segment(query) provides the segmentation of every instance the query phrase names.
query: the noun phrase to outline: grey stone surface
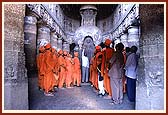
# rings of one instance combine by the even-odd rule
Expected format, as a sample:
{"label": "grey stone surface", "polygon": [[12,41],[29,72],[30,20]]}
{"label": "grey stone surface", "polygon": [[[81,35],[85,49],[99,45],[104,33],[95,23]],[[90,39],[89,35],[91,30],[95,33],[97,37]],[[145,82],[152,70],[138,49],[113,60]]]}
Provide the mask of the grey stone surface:
{"label": "grey stone surface", "polygon": [[19,110],[28,109],[28,88],[27,71],[25,67],[25,63],[24,44],[24,29],[23,27],[24,23],[25,9],[25,5],[23,4],[5,4],[4,7],[4,19],[5,17],[4,24],[4,31],[5,29],[4,36],[4,41],[5,45],[4,54],[4,99],[4,109],[7,110]]}
{"label": "grey stone surface", "polygon": [[58,37],[55,32],[51,32],[51,39],[50,43],[51,41],[51,46],[56,49],[58,49],[58,45],[57,44],[58,40],[57,39]]}
{"label": "grey stone surface", "polygon": [[134,45],[138,47],[139,50],[139,37],[140,37],[139,33],[140,29],[139,31],[139,26],[130,26],[128,29],[128,47],[130,47]]}
{"label": "grey stone surface", "polygon": [[135,108],[135,103],[133,102],[129,102],[129,101],[126,94],[124,96],[124,100],[122,104],[116,105],[112,105],[110,104],[111,100],[109,99],[104,99],[103,97],[99,97],[97,94],[96,90],[88,84],[82,84],[82,86],[81,87],[77,87],[61,89],[56,88],[56,92],[54,92],[54,96],[52,97],[48,97],[44,96],[43,92],[38,90],[37,81],[36,75],[34,75],[30,78],[29,79],[29,104],[30,110],[134,110]]}
{"label": "grey stone surface", "polygon": [[43,23],[42,21],[42,23],[38,25],[38,28],[37,37],[38,35],[37,40],[37,48],[38,50],[40,46],[43,46],[47,44],[48,43],[50,43],[51,36],[50,33],[50,29],[51,28],[47,27],[48,26],[44,24],[43,26],[44,21]]}
{"label": "grey stone surface", "polygon": [[34,70],[36,70],[36,45],[37,43],[36,42],[37,28],[36,23],[37,25],[37,21],[36,17],[30,16],[25,16],[24,21],[24,47],[25,55],[26,63],[26,67],[28,70],[28,72],[30,72]]}
{"label": "grey stone surface", "polygon": [[4,100],[5,105],[4,109],[7,110],[27,110],[28,108],[28,84],[26,79],[25,83],[23,80],[22,83],[17,83],[19,82],[13,83],[14,82],[10,83],[6,83],[4,89],[5,87],[5,93],[4,91],[5,95]]}
{"label": "grey stone surface", "polygon": [[136,109],[139,110],[163,110],[164,108],[164,80],[164,61],[165,63],[164,56],[164,28],[164,20],[163,16],[164,14],[163,5],[154,5],[150,4],[152,5],[140,5],[140,12],[141,28],[140,49],[140,58],[139,63],[137,87],[136,96]]}

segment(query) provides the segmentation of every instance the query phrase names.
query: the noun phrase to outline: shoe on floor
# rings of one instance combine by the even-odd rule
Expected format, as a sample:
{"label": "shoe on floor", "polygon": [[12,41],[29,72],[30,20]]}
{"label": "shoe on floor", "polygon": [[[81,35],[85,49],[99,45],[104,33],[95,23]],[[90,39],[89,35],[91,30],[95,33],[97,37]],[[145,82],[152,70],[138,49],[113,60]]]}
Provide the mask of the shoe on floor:
{"label": "shoe on floor", "polygon": [[54,96],[54,94],[52,93],[44,93],[45,96]]}
{"label": "shoe on floor", "polygon": [[111,105],[117,105],[113,102],[108,103]]}

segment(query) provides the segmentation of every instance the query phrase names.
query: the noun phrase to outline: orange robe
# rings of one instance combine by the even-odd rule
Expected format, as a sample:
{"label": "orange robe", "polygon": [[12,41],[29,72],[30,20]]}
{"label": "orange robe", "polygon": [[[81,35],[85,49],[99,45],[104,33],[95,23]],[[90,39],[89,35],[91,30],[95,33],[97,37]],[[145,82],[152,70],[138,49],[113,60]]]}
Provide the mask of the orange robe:
{"label": "orange robe", "polygon": [[44,55],[44,59],[45,57],[44,62],[45,66],[46,66],[45,70],[44,83],[44,88],[46,93],[47,93],[51,90],[53,90],[54,82],[54,78],[55,80],[54,75],[54,70],[53,61],[52,54],[50,50],[46,50],[45,54]]}
{"label": "orange robe", "polygon": [[39,53],[37,57],[37,62],[38,76],[38,86],[42,89],[44,89],[44,77],[45,71],[44,73],[45,68],[44,63],[44,53]]}
{"label": "orange robe", "polygon": [[96,63],[96,58],[94,56],[93,64],[92,69],[93,67],[92,71],[93,69],[92,81],[93,81],[93,85],[97,90],[98,88],[98,81],[97,74],[98,76],[97,72]]}
{"label": "orange robe", "polygon": [[81,82],[81,75],[80,62],[78,57],[74,57],[74,66],[73,70],[74,68],[73,75],[73,83],[74,85],[77,84],[77,86],[80,86]]}
{"label": "orange robe", "polygon": [[101,53],[103,52],[97,52],[94,58],[93,67],[93,78],[94,76],[93,81],[93,85],[94,85],[97,90],[98,88],[98,73],[97,69],[98,63],[97,64],[98,60],[98,56],[103,54]]}
{"label": "orange robe", "polygon": [[66,87],[70,87],[70,86],[72,82],[72,62],[73,64],[72,59],[71,57],[67,57],[65,58],[67,71],[66,72]]}
{"label": "orange robe", "polygon": [[101,75],[104,77],[104,81],[102,82],[104,82],[104,86],[105,90],[109,95],[110,96],[112,96],[112,89],[110,83],[110,77],[108,76],[108,72],[109,62],[113,54],[114,50],[113,48],[105,48],[102,52],[103,56],[102,61],[101,73],[102,71]]}
{"label": "orange robe", "polygon": [[58,59],[56,50],[51,50],[53,51],[52,54],[52,63],[54,75],[54,82],[53,80],[54,84],[52,85],[57,86],[58,86],[59,79],[58,81],[59,77],[58,72]]}
{"label": "orange robe", "polygon": [[93,86],[93,80],[94,82],[93,77],[94,79],[93,74],[93,69],[94,57],[91,58],[90,69],[90,76],[89,80],[92,84]]}
{"label": "orange robe", "polygon": [[65,83],[66,75],[66,63],[64,58],[63,55],[61,55],[58,57],[58,61],[59,73],[59,80],[58,87],[61,88],[62,88],[64,83]]}

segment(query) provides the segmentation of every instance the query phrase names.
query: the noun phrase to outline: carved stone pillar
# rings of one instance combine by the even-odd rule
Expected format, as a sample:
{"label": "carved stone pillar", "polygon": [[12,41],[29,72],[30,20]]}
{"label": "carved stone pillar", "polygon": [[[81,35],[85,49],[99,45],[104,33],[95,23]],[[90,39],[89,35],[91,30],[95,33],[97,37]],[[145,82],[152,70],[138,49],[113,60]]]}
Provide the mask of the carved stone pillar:
{"label": "carved stone pillar", "polygon": [[116,45],[121,42],[120,38],[116,38],[114,41],[114,50],[116,46]]}
{"label": "carved stone pillar", "polygon": [[25,5],[23,4],[11,4],[5,3],[4,6],[4,32],[4,40],[1,41],[4,41],[4,54],[2,54],[3,61],[4,67],[2,66],[4,69],[4,76],[2,76],[4,80],[3,89],[4,87],[4,96],[3,94],[4,103],[2,103],[2,106],[4,106],[4,110],[28,110],[28,105],[29,107],[28,100],[28,86],[27,71],[25,66],[25,62],[24,43],[24,29],[23,24],[24,26],[25,9]]}
{"label": "carved stone pillar", "polygon": [[46,26],[46,25],[40,24],[42,25],[38,25],[38,31],[37,44],[37,54],[39,51],[38,50],[40,46],[43,46],[47,44],[48,43],[50,43],[50,31],[49,27]]}
{"label": "carved stone pillar", "polygon": [[128,29],[128,46],[130,47],[134,45],[138,47],[139,49],[139,26],[130,26]]}
{"label": "carved stone pillar", "polygon": [[122,44],[123,42],[124,47],[128,47],[128,37],[127,33],[123,33],[120,37]]}
{"label": "carved stone pillar", "polygon": [[165,5],[161,4],[145,4],[140,5],[140,12],[141,28],[140,49],[140,57],[138,67],[138,77],[136,91],[136,107],[134,107],[138,110],[164,110],[166,107],[166,98],[164,94],[166,93],[165,91],[166,76],[164,71],[166,67],[165,65],[164,67],[165,61],[165,57],[164,59],[165,54],[164,49],[164,44],[167,44],[163,41],[167,38],[164,38],[164,34],[166,34],[166,32],[164,32],[164,9]]}
{"label": "carved stone pillar", "polygon": [[68,42],[64,42],[63,45],[63,50],[68,51],[66,52],[70,52],[69,43]]}
{"label": "carved stone pillar", "polygon": [[26,61],[26,65],[28,72],[28,73],[34,70],[36,70],[36,41],[37,27],[36,25],[37,21],[36,17],[30,16],[26,16],[24,19],[24,43],[25,47],[24,48],[25,52],[26,56],[25,54]]}
{"label": "carved stone pillar", "polygon": [[58,48],[58,44],[57,46],[58,40],[57,39],[58,37],[55,32],[51,32],[51,41],[50,42],[52,47],[56,49],[57,51]]}
{"label": "carved stone pillar", "polygon": [[82,42],[79,42],[79,59],[81,64],[82,62],[82,50],[83,50],[82,46]]}
{"label": "carved stone pillar", "polygon": [[57,44],[58,50],[62,50],[63,49],[62,44],[62,38],[60,37],[56,40],[58,40]]}

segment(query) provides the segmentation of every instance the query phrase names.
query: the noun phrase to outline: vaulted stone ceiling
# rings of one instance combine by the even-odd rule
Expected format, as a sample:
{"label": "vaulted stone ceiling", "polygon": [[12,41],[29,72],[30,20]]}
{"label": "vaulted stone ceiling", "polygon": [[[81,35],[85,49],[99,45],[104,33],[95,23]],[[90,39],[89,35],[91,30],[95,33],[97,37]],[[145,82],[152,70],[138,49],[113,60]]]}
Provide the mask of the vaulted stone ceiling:
{"label": "vaulted stone ceiling", "polygon": [[[83,4],[62,4],[60,5],[63,10],[64,14],[69,17],[75,19],[80,20],[81,18],[79,11],[81,7]],[[118,4],[94,4],[98,10],[97,16],[96,16],[98,21],[99,20],[106,18],[111,15],[114,11],[117,5]]]}

